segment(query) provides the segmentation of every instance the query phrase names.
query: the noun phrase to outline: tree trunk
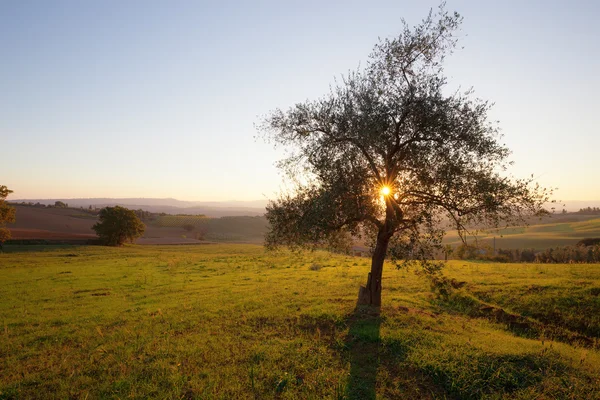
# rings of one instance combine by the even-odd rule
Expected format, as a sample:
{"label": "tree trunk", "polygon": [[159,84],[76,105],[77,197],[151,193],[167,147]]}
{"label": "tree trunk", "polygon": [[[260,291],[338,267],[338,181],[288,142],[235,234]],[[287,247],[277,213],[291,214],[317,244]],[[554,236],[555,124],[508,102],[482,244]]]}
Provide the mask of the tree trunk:
{"label": "tree trunk", "polygon": [[381,307],[382,276],[383,266],[389,242],[391,235],[387,234],[382,230],[378,234],[376,245],[372,257],[371,271],[369,272],[366,286],[361,286],[359,290],[358,303],[360,305],[369,305],[377,307]]}

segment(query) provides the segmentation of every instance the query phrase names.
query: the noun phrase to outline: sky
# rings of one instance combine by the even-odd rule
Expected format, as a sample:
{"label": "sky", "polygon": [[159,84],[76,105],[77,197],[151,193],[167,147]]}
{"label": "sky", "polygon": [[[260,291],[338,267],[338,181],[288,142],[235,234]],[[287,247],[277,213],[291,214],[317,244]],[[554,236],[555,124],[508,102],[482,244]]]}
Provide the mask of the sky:
{"label": "sky", "polygon": [[[365,62],[378,37],[391,37],[400,33],[402,17],[412,26],[440,3],[432,1],[196,1],[49,1],[7,0],[0,3],[0,183],[14,190],[12,198],[166,197],[202,201],[271,199],[286,186],[274,163],[284,154],[256,136],[255,124],[270,111],[324,95],[335,78]],[[600,1],[472,1],[448,0],[446,8],[464,16],[458,50],[448,59],[444,69],[452,87],[473,88],[477,97],[496,103],[489,118],[500,121],[504,142],[512,150],[513,174],[518,177],[534,176],[541,185],[558,188],[555,197],[562,200],[600,200],[600,134],[597,121],[600,89]]]}

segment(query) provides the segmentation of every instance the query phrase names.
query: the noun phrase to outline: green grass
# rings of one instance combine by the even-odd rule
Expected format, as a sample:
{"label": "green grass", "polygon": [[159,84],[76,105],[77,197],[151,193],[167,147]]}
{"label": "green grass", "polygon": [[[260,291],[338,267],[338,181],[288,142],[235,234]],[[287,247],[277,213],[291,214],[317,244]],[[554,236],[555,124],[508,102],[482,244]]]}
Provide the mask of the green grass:
{"label": "green grass", "polygon": [[261,247],[250,245],[207,245],[203,246],[130,246],[116,249],[99,247],[23,248],[6,246],[8,252],[0,255],[0,398],[77,398],[322,399],[427,398],[600,398],[600,352],[598,348],[600,265],[541,265],[450,262],[445,272],[465,285],[443,301],[432,296],[427,279],[411,272],[386,266],[382,315],[354,307],[359,285],[365,282],[369,260],[325,253],[266,253]]}
{"label": "green grass", "polygon": [[[493,245],[494,236],[496,241],[496,247],[505,249],[528,248],[534,248],[540,250],[558,246],[573,245],[584,238],[589,238],[600,237],[600,217],[587,220],[552,223],[547,223],[525,227],[513,227],[482,231],[477,234],[477,239],[480,243],[488,245]],[[460,238],[455,231],[449,231],[444,241],[447,243],[456,245],[461,243]]]}

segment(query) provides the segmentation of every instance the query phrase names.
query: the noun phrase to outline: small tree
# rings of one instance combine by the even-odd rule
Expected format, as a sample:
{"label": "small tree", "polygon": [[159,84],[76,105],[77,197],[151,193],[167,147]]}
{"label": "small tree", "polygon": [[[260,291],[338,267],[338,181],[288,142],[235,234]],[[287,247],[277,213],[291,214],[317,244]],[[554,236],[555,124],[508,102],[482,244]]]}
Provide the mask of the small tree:
{"label": "small tree", "polygon": [[54,207],[59,208],[68,208],[68,204],[61,201],[55,201]]}
{"label": "small tree", "polygon": [[127,241],[133,242],[136,238],[142,236],[145,230],[145,226],[133,211],[123,207],[116,206],[114,207],[107,207],[101,210],[99,214],[99,222],[95,224],[92,228],[106,245],[113,246],[119,246],[123,244]]}
{"label": "small tree", "polygon": [[195,225],[191,223],[186,223],[182,225],[183,229],[187,231],[187,232],[191,232],[195,229]]}
{"label": "small tree", "polygon": [[438,271],[441,264],[430,261],[434,252],[439,251],[447,222],[463,237],[469,224],[476,226],[522,223],[525,216],[544,212],[542,206],[550,194],[529,180],[514,179],[502,174],[508,164],[509,150],[501,144],[498,129],[487,117],[490,104],[473,98],[471,91],[453,93],[448,90],[442,67],[445,58],[456,45],[455,33],[461,22],[459,14],[449,14],[441,8],[438,14],[430,13],[421,23],[412,29],[406,25],[398,37],[382,40],[374,48],[365,67],[349,74],[332,86],[329,93],[320,99],[297,104],[287,111],[275,110],[265,117],[259,128],[266,138],[289,149],[291,155],[278,164],[296,184],[295,190],[269,203],[266,215],[271,227],[265,239],[268,246],[327,246],[346,231],[354,236],[367,235],[372,241],[373,255],[367,284],[359,290],[359,303],[380,306],[384,260],[388,255],[397,260],[420,262],[429,273]]}
{"label": "small tree", "polygon": [[3,243],[7,240],[11,238],[11,231],[4,227],[6,223],[11,223],[15,221],[15,208],[7,204],[5,200],[12,191],[2,184],[0,187],[0,252],[2,249]]}

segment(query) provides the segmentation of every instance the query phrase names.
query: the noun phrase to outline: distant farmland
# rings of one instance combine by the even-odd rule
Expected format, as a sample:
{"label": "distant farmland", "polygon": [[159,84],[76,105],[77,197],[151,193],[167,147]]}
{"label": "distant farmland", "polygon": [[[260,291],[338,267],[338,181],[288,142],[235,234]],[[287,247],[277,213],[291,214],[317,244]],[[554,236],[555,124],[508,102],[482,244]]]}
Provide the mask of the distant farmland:
{"label": "distant farmland", "polygon": [[[163,215],[153,219],[144,221],[147,227],[144,237],[137,241],[142,244],[200,243],[204,241],[262,243],[264,235],[267,229],[267,220],[263,217],[242,216],[211,218],[200,216],[172,215]],[[83,210],[72,208],[44,208],[28,206],[16,205],[17,213],[16,223],[8,226],[12,233],[14,239],[78,240],[96,238],[95,234],[91,228],[96,223],[97,217]],[[185,225],[192,225],[186,229]]]}
{"label": "distant farmland", "polygon": [[[477,241],[482,244],[493,246],[495,241],[496,248],[510,249],[523,248],[531,248],[539,250],[557,246],[573,245],[584,238],[600,237],[600,217],[591,215],[571,215],[567,216],[557,216],[543,221],[544,223],[533,224],[527,227],[519,227],[489,230],[477,233]],[[445,238],[446,243],[456,245],[460,243],[460,239],[455,231],[450,231]]]}
{"label": "distant farmland", "polygon": [[[174,215],[166,214],[143,220],[147,226],[145,236],[137,241],[141,244],[162,244],[216,242],[232,242],[261,243],[268,228],[265,216],[240,216],[213,218],[200,215]],[[477,238],[479,243],[493,246],[495,240],[497,249],[533,248],[539,250],[557,246],[572,245],[584,238],[600,237],[600,216],[594,215],[567,214],[553,216],[540,221],[533,221],[529,227],[519,227],[491,230],[478,233]],[[9,226],[15,239],[78,239],[95,238],[95,233],[90,229],[96,221],[95,216],[77,208],[42,208],[17,205],[17,222]],[[449,231],[444,242],[453,245],[458,245],[460,240],[455,231]]]}

